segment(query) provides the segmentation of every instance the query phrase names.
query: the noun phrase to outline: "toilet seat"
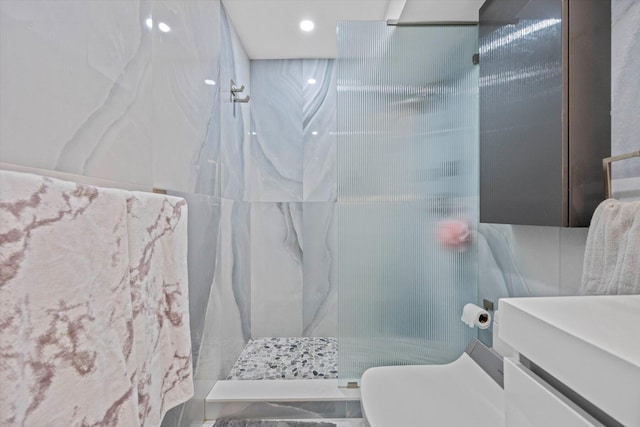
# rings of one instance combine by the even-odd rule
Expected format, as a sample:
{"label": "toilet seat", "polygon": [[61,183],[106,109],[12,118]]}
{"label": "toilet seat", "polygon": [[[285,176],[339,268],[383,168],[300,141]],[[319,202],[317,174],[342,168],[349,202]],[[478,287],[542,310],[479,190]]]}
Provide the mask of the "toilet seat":
{"label": "toilet seat", "polygon": [[361,387],[361,402],[364,415],[371,427],[423,427],[428,426],[449,427],[478,426],[495,427],[504,425],[504,391],[467,353],[463,353],[456,361],[443,365],[381,367],[368,369],[362,376]]}

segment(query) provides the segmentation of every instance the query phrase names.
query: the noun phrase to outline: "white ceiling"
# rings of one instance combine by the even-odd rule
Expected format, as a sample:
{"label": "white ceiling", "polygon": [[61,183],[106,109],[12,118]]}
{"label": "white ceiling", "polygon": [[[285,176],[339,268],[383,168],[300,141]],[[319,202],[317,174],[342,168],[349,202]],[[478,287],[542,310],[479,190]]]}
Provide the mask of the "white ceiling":
{"label": "white ceiling", "polygon": [[[312,58],[336,58],[336,25],[338,21],[383,21],[391,19],[404,22],[455,21],[477,21],[479,8],[486,0],[222,0],[228,15],[251,59]],[[299,22],[304,19],[309,19],[315,22],[315,29],[308,34],[299,29]]]}

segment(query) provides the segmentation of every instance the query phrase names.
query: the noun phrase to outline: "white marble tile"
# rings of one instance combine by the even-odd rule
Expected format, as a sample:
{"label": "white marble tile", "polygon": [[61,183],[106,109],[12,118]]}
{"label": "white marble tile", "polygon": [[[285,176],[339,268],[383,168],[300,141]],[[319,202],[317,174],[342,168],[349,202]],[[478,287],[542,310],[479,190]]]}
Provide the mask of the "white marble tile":
{"label": "white marble tile", "polygon": [[251,299],[251,333],[252,337],[281,336],[287,337],[302,336],[303,330],[303,291],[302,286],[303,270],[302,203],[262,203],[252,202],[251,207]]}
{"label": "white marble tile", "polygon": [[[154,0],[152,9],[153,23],[153,148],[154,180],[157,187],[174,189],[211,195],[219,194],[218,186],[220,138],[220,113],[219,109],[220,85],[206,85],[205,80],[219,81],[220,5],[218,1],[204,1]],[[171,31],[163,32],[158,30],[160,23],[168,25]]]}
{"label": "white marble tile", "polygon": [[336,201],[336,168],[337,135],[336,112],[337,103],[336,96],[336,73],[335,60],[325,59],[306,59],[302,61],[303,113],[304,152],[303,169],[303,201]]}
{"label": "white marble tile", "polygon": [[[640,48],[640,3],[636,0],[612,0],[612,92],[611,96],[612,104],[612,155],[622,154],[639,149],[638,136],[640,132],[640,121],[636,119],[640,110],[640,80],[637,73],[640,68],[640,56],[638,52]],[[640,159],[634,159],[614,164],[613,173],[614,178],[627,178],[640,176]]]}
{"label": "white marble tile", "polygon": [[337,278],[336,272],[337,240],[335,214],[335,203],[329,202],[304,202],[303,207],[303,224],[304,246],[303,279],[303,335],[308,336],[326,336],[333,337],[337,336]]}
{"label": "white marble tile", "polygon": [[250,121],[249,116],[250,104],[232,103],[230,96],[230,81],[234,80],[238,86],[245,85],[245,90],[239,96],[251,95],[250,74],[250,62],[234,29],[227,17],[223,7],[221,19],[220,84],[220,111],[221,117],[220,128],[221,136],[220,159],[221,186],[220,193],[222,197],[235,200],[248,200],[247,177],[251,165],[247,162],[250,138]]}
{"label": "white marble tile", "polygon": [[479,293],[480,299],[488,299],[497,304],[498,298],[511,297],[524,297],[532,295],[516,257],[516,249],[511,226],[499,224],[483,224],[479,225],[478,239],[479,285]]}
{"label": "white marble tile", "polygon": [[252,97],[251,102],[251,162],[251,201],[288,202],[302,201],[303,161],[303,94],[301,81],[302,73],[302,60],[260,60],[251,62]]}
{"label": "white marble tile", "polygon": [[0,56],[0,141],[0,157],[6,162],[148,185],[152,185],[151,158],[152,141],[151,136],[150,86],[151,34],[144,21],[151,11],[150,1],[4,1],[0,2],[0,38],[2,45]]}
{"label": "white marble tile", "polygon": [[219,281],[222,312],[222,344],[223,352],[222,356],[223,372],[227,373],[250,338],[252,319],[252,297],[251,280],[252,272],[251,245],[250,226],[251,208],[249,203],[222,199],[222,206],[218,252],[219,256],[218,263],[221,275]]}
{"label": "white marble tile", "polygon": [[[620,201],[635,201],[640,200],[640,176],[633,178],[614,179],[612,182],[613,197]],[[640,161],[640,159],[629,159],[629,161],[633,160]],[[637,169],[640,174],[640,167]]]}
{"label": "white marble tile", "polygon": [[512,225],[516,258],[524,278],[533,296],[556,296],[560,294],[560,228],[531,226]]}
{"label": "white marble tile", "polygon": [[479,232],[479,281],[481,298],[488,298],[495,302],[501,297],[576,295],[580,286],[582,273],[584,253],[588,228],[565,228],[486,224],[480,224]]}
{"label": "white marble tile", "polygon": [[586,242],[589,228],[564,228],[560,230],[560,295],[580,295],[579,289],[581,285],[584,262],[584,255],[586,246]]}

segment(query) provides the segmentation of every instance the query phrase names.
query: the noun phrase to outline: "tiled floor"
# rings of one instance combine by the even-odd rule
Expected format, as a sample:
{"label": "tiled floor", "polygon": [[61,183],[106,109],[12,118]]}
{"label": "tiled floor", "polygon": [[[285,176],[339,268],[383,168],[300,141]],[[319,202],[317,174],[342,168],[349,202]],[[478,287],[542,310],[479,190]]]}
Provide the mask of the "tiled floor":
{"label": "tiled floor", "polygon": [[227,379],[232,380],[294,379],[337,379],[337,338],[297,337],[290,338],[274,337],[271,338],[255,338],[250,340],[232,368]]}

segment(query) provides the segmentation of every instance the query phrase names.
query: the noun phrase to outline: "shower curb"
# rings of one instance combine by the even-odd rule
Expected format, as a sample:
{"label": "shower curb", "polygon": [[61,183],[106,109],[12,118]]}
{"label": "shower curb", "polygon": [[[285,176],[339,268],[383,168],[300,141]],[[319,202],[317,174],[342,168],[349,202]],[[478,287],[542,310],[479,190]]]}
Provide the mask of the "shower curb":
{"label": "shower curb", "polygon": [[220,380],[214,386],[205,400],[205,420],[212,420],[223,417],[242,418],[320,418],[361,418],[360,401],[360,389],[354,389],[338,388],[338,380]]}

